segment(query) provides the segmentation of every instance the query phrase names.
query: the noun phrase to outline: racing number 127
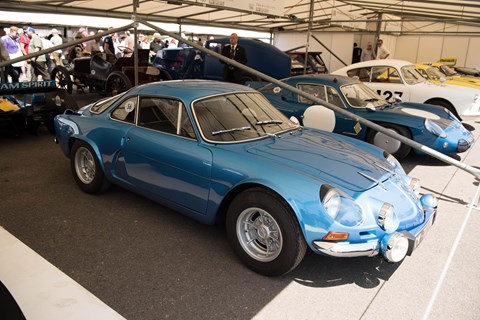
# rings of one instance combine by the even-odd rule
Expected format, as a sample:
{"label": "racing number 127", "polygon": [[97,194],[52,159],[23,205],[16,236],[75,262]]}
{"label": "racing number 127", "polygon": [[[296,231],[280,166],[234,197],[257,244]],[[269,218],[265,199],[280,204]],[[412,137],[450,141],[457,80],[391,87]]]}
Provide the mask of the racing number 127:
{"label": "racing number 127", "polygon": [[[391,91],[384,91],[383,94],[384,95],[386,100],[390,100],[394,95],[402,98],[403,92],[396,91],[392,93]],[[382,94],[381,90],[377,90],[377,92],[379,95],[383,95]]]}

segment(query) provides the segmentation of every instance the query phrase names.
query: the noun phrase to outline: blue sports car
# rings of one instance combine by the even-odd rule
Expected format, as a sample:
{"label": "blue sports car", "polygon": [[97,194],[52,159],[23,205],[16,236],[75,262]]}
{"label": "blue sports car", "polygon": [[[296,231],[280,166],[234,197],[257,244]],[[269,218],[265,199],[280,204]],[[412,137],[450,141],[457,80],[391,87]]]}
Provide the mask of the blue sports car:
{"label": "blue sports car", "polygon": [[153,83],[135,87],[124,93],[58,116],[55,120],[56,139],[65,155],[70,158],[73,176],[82,191],[94,194],[103,192],[113,183],[145,196],[205,223],[224,223],[229,241],[243,263],[257,272],[271,276],[287,273],[300,263],[308,247],[318,254],[342,257],[383,255],[389,262],[398,262],[413,251],[434,221],[437,199],[431,194],[419,195],[419,180],[407,176],[396,159],[379,148],[351,138],[298,126],[278,111],[257,91],[241,85],[202,80],[186,80]]}
{"label": "blue sports car", "polygon": [[[358,80],[346,77],[330,75],[303,75],[284,79],[283,82],[375,123],[433,149],[446,154],[463,152],[469,149],[474,141],[473,136],[449,110],[438,106],[415,103],[400,103],[400,101],[389,103],[367,86]],[[360,125],[357,121],[347,118],[342,115],[331,116],[327,115],[334,112],[322,106],[315,105],[313,101],[290,91],[282,89],[274,84],[252,83],[252,87],[260,87],[259,91],[263,93],[272,104],[289,117],[295,117],[304,126],[328,130],[332,130],[336,133],[347,135],[369,142],[385,150],[399,159],[405,158],[412,148],[384,134]]]}

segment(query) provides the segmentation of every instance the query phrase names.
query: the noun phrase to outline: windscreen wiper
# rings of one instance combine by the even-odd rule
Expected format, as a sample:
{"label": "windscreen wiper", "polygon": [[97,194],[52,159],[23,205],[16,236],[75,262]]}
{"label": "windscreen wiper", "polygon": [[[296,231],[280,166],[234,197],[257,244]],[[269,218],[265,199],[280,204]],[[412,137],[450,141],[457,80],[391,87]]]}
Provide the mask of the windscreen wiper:
{"label": "windscreen wiper", "polygon": [[272,119],[271,120],[257,121],[256,124],[257,125],[276,124],[281,124],[284,122],[280,120],[276,120]]}
{"label": "windscreen wiper", "polygon": [[234,132],[239,131],[243,131],[250,130],[251,128],[251,126],[243,126],[245,127],[234,128],[222,130],[212,132],[212,135],[216,135],[221,134]]}

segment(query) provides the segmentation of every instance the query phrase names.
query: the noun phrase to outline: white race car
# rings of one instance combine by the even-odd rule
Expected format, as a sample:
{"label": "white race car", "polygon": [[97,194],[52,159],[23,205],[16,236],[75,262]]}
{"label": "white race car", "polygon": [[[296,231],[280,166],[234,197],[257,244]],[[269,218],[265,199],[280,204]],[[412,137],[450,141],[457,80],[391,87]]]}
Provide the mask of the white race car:
{"label": "white race car", "polygon": [[414,64],[407,61],[391,59],[375,60],[362,62],[350,65],[331,73],[334,74],[352,77],[356,77],[376,91],[381,95],[388,100],[395,97],[399,97],[404,101],[438,105],[447,108],[459,118],[462,116],[480,115],[480,89],[457,86],[446,84],[435,84],[425,80],[422,76],[415,68]]}

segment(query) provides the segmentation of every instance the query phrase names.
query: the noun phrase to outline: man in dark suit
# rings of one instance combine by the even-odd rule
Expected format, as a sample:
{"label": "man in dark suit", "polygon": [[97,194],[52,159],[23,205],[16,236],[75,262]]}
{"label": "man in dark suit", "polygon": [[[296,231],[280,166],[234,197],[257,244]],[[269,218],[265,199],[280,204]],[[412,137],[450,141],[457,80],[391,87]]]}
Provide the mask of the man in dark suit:
{"label": "man in dark suit", "polygon": [[[230,45],[225,46],[222,50],[222,55],[243,64],[246,64],[247,60],[246,52],[244,48],[238,45],[238,36],[236,33],[232,33],[230,37]],[[242,70],[226,63],[222,61],[221,62],[226,65],[224,67],[224,81],[242,84],[243,83],[242,78]]]}

